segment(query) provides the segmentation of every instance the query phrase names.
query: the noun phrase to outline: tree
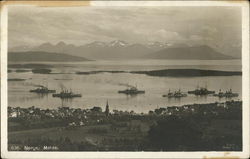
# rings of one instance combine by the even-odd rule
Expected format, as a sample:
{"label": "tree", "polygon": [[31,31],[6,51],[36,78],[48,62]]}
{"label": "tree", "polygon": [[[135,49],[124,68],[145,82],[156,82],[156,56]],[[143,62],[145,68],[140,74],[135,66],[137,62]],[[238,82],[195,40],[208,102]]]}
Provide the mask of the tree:
{"label": "tree", "polygon": [[187,120],[180,118],[176,116],[170,116],[166,118],[157,122],[157,125],[153,126],[149,131],[148,137],[148,141],[149,141],[148,145],[151,145],[151,149],[156,150],[162,150],[166,151],[177,150],[196,150],[200,146],[202,133],[197,130],[195,125]]}

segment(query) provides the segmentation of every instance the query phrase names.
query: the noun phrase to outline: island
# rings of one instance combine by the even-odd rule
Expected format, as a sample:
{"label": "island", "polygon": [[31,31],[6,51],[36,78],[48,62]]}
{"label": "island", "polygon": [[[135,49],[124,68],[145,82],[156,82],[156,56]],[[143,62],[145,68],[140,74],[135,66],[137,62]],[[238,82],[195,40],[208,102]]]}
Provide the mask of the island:
{"label": "island", "polygon": [[57,53],[38,51],[29,51],[27,52],[9,52],[8,55],[8,61],[11,62],[24,62],[22,61],[29,62],[38,62],[36,61],[45,62],[68,62],[85,61],[90,61],[90,60],[83,57],[74,56],[66,54],[61,53]]}
{"label": "island", "polygon": [[139,74],[143,74],[151,76],[166,77],[194,77],[213,76],[241,76],[242,74],[242,72],[238,71],[229,71],[211,70],[192,69],[164,69],[160,70],[142,71],[124,71],[106,70],[89,71],[81,72],[82,71],[76,72],[76,74],[81,75],[87,75],[103,73],[126,73]]}

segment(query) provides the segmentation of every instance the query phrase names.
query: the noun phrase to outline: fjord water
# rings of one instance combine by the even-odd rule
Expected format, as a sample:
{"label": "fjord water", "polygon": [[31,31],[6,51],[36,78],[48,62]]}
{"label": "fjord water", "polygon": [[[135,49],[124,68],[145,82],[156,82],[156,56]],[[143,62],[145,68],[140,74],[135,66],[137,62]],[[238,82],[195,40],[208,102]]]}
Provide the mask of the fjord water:
{"label": "fjord water", "polygon": [[[223,91],[231,89],[235,92],[239,93],[239,97],[231,98],[235,100],[241,100],[242,96],[242,76],[221,76],[199,77],[177,77],[157,77],[141,74],[119,73],[104,73],[85,75],[78,75],[74,72],[81,71],[112,71],[116,70],[123,71],[138,71],[149,70],[172,69],[188,69],[186,68],[202,69],[232,71],[241,71],[241,60],[214,60],[210,61],[202,60],[199,61],[191,60],[130,60],[128,61],[98,61],[76,62],[62,62],[52,63],[38,62],[40,63],[53,65],[52,72],[61,74],[34,74],[31,72],[24,72],[20,73],[12,72],[8,73],[8,79],[15,78],[27,79],[24,81],[8,81],[8,105],[15,107],[27,107],[34,106],[42,108],[56,108],[62,106],[67,106],[77,108],[91,108],[95,106],[101,106],[104,110],[107,100],[109,101],[110,109],[125,110],[145,113],[156,108],[170,106],[178,106],[186,104],[200,103],[221,102],[230,99],[221,98],[210,96],[198,97],[194,95],[189,95],[180,99],[168,98],[161,97],[163,94],[167,94],[169,90],[174,91],[180,89],[184,92],[195,89],[198,86],[206,86],[210,90],[218,92],[220,88]],[[55,89],[58,93],[63,88],[71,89],[75,93],[81,93],[83,97],[74,99],[62,100],[59,98],[53,98],[52,94],[44,95],[28,92],[32,89],[35,89],[35,85],[44,85],[49,87],[49,89]],[[145,90],[145,94],[141,94],[134,96],[128,96],[124,94],[119,94],[117,91],[127,89],[127,85],[134,85],[140,90]],[[8,68],[14,70],[16,69]]]}

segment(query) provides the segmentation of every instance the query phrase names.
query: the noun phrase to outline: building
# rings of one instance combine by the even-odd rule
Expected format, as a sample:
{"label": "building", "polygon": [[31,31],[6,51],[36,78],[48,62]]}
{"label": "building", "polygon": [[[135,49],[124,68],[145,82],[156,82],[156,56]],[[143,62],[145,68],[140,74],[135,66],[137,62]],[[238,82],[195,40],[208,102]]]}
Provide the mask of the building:
{"label": "building", "polygon": [[108,99],[106,104],[105,115],[108,116],[109,116],[109,112],[110,114],[109,109]]}

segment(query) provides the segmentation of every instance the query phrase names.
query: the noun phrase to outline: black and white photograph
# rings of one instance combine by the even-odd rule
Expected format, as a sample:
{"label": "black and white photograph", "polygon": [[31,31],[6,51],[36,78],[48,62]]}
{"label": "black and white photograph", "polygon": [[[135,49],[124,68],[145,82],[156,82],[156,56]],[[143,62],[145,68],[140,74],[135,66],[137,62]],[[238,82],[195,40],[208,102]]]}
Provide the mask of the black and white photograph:
{"label": "black and white photograph", "polygon": [[[94,152],[98,153],[113,152],[150,152],[158,154],[166,152],[162,157],[168,158],[167,152],[186,152],[236,152],[243,158],[249,155],[248,147],[249,133],[249,127],[243,125],[249,117],[249,52],[248,39],[243,37],[249,32],[249,27],[246,23],[246,8],[248,11],[248,3],[241,2],[229,3],[203,3],[199,6],[188,2],[178,3],[149,2],[142,3],[138,2],[130,3],[93,1],[95,2],[84,2],[85,5],[67,6],[23,4],[9,4],[6,8],[6,18],[0,19],[7,22],[0,26],[6,26],[6,45],[5,79],[6,84],[5,94],[1,83],[1,98],[6,101],[1,103],[2,115],[6,121],[5,138],[6,152],[72,152],[72,157],[75,152]],[[5,72],[1,70],[1,78]],[[2,44],[1,57],[4,49]]]}

